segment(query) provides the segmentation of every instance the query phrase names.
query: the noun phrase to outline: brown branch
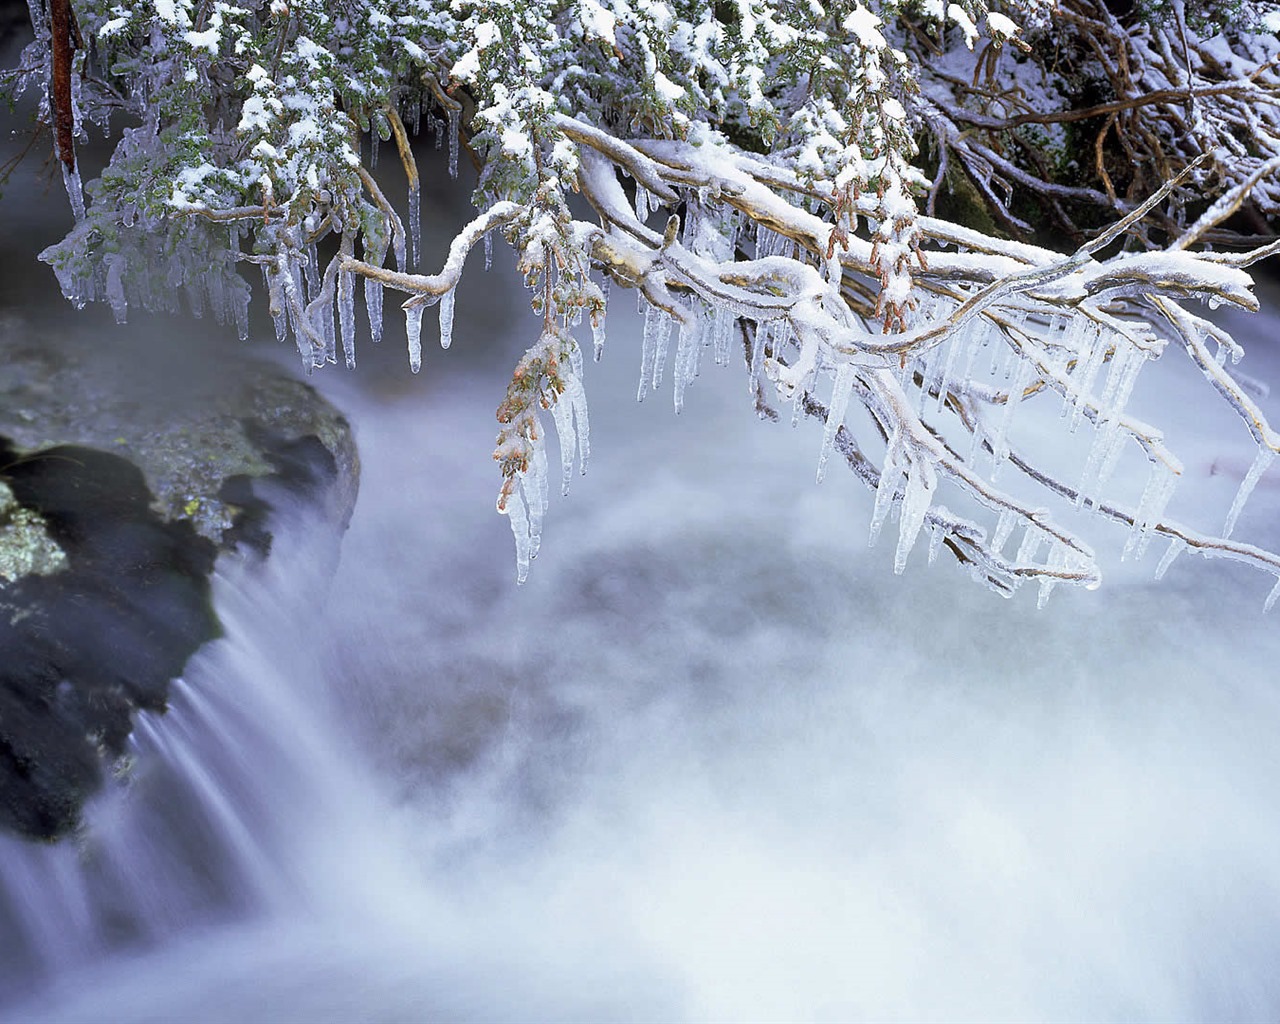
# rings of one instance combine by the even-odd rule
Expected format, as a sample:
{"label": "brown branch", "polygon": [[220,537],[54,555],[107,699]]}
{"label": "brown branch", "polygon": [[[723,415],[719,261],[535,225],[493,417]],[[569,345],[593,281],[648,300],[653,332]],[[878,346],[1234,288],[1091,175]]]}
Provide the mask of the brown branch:
{"label": "brown branch", "polygon": [[50,98],[54,113],[57,155],[69,172],[75,170],[74,141],[74,112],[72,108],[71,72],[72,54],[71,19],[69,0],[49,0],[51,36],[51,71]]}
{"label": "brown branch", "polygon": [[1265,97],[1274,103],[1280,101],[1255,87],[1246,87],[1236,83],[1226,83],[1189,90],[1185,88],[1157,90],[1138,97],[1112,101],[1085,108],[1045,113],[1029,113],[1003,119],[993,118],[959,109],[948,109],[948,114],[957,120],[991,131],[1002,131],[1028,124],[1070,123],[1152,105],[1173,104],[1183,106],[1189,97],[1226,96],[1257,100]]}

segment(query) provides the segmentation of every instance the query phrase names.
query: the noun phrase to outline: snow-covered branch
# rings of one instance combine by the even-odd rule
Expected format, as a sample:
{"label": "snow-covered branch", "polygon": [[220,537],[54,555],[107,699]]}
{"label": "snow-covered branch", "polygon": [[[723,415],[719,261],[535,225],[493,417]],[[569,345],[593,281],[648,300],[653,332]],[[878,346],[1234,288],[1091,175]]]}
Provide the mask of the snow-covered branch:
{"label": "snow-covered branch", "polygon": [[[455,293],[469,251],[500,237],[514,249],[538,320],[536,339],[514,370],[499,412],[500,509],[512,521],[520,579],[537,553],[548,491],[543,412],[561,437],[563,486],[589,450],[583,359],[574,328],[589,320],[599,356],[612,284],[639,292],[644,306],[640,398],[670,377],[677,411],[704,360],[744,364],[752,405],[766,418],[779,406],[824,425],[815,453],[820,478],[834,454],[871,490],[871,538],[896,516],[898,572],[924,535],[1004,594],[1034,579],[1044,599],[1057,584],[1096,586],[1101,577],[1087,523],[1111,520],[1130,527],[1130,554],[1160,535],[1177,551],[1239,559],[1280,578],[1277,556],[1229,538],[1246,498],[1280,445],[1259,404],[1225,364],[1242,353],[1225,331],[1188,307],[1192,301],[1257,309],[1248,266],[1280,250],[1272,226],[1280,211],[1280,5],[1262,0],[1186,5],[1137,0],[1123,17],[1098,0],[832,0],[828,3],[577,0],[422,6],[399,0],[358,0],[337,11],[319,1],[118,6],[109,0],[73,4],[81,42],[68,57],[66,30],[33,5],[37,35],[13,83],[37,82],[72,148],[89,121],[126,109],[136,115],[85,206],[74,159],[63,163],[78,226],[45,254],[74,302],[106,297],[122,319],[130,303],[167,307],[178,293],[247,329],[248,293],[236,266],[259,264],[279,338],[292,335],[308,372],[339,357],[354,366],[359,279],[372,338],[381,338],[384,288],[402,293],[410,367],[419,369],[424,307],[439,304],[441,347],[451,343]],[[1258,453],[1220,533],[1194,531],[1164,514],[1184,468],[1158,429],[1125,411],[1139,373],[1172,343],[1204,377],[1206,397],[1233,408]],[[422,161],[413,138],[429,130],[448,145],[451,175],[463,144],[477,166],[476,218],[459,227],[436,273],[418,271]],[[1070,480],[1042,465],[1021,441],[1024,407],[1059,404],[1063,432],[1091,435]],[[1140,498],[1126,504],[1110,494],[1126,450],[1147,462]],[[401,174],[409,197],[404,221],[383,188]],[[376,165],[381,142],[394,143],[393,167]]]}

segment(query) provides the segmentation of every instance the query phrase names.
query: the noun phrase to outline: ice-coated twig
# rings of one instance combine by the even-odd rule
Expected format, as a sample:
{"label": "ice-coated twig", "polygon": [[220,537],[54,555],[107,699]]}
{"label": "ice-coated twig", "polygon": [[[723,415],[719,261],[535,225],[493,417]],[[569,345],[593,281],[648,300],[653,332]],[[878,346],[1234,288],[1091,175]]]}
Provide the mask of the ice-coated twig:
{"label": "ice-coated twig", "polygon": [[520,204],[504,201],[495,204],[459,230],[450,244],[449,252],[440,271],[433,275],[408,274],[389,270],[352,257],[342,257],[342,268],[375,280],[384,285],[412,295],[432,295],[438,297],[454,288],[460,279],[465,258],[471,249],[480,242],[489,230],[515,220],[525,209]]}
{"label": "ice-coated twig", "polygon": [[[1143,363],[1160,356],[1165,342],[1131,317],[1124,304],[1146,303],[1172,323],[1176,334],[1197,358],[1196,326],[1177,301],[1191,295],[1256,309],[1250,280],[1239,264],[1173,249],[1094,260],[1094,255],[1131,229],[1196,170],[1194,163],[1068,257],[1019,242],[995,247],[983,236],[943,222],[924,222],[924,232],[960,251],[930,251],[919,280],[955,300],[907,329],[886,336],[870,329],[858,275],[871,275],[875,263],[868,243],[851,236],[840,252],[839,291],[815,268],[830,244],[830,225],[776,194],[776,168],[769,185],[752,175],[753,158],[720,152],[704,141],[697,152],[679,141],[636,141],[631,151],[583,135],[581,187],[606,227],[594,235],[593,253],[618,280],[636,285],[648,296],[687,291],[718,303],[713,338],[721,338],[730,314],[762,325],[786,317],[796,330],[784,343],[759,326],[749,349],[748,374],[759,375],[763,365],[785,398],[820,365],[837,378],[835,418],[826,422],[819,464],[841,435],[845,387],[856,393],[889,437],[884,468],[877,471],[873,532],[892,507],[900,507],[899,566],[925,522],[918,514],[922,496],[931,502],[934,486],[923,464],[1000,513],[1001,547],[1013,515],[1050,548],[1037,570],[1044,578],[1097,584],[1090,548],[1050,523],[1042,510],[1011,501],[945,443],[919,416],[955,414],[998,465],[1006,458],[1051,492],[1081,501],[1084,491],[1032,472],[1008,444],[1018,404],[1045,389],[1059,392],[1072,427],[1083,420],[1094,423],[1096,436],[1085,475],[1094,511],[1114,510],[1100,496],[1126,442],[1134,440],[1153,462],[1153,480],[1139,510],[1114,516],[1134,527],[1129,552],[1140,551],[1164,524],[1159,521],[1181,466],[1156,429],[1129,417],[1124,408]],[[776,256],[768,245],[757,249],[757,259],[717,263],[640,224],[618,183],[614,164],[629,173],[663,174],[677,187],[718,195],[721,202],[774,237],[789,239],[808,259]],[[972,376],[979,327],[1002,340],[1012,376],[1007,388],[994,388]],[[958,343],[936,358],[929,352],[956,338],[972,339],[963,373]],[[1225,550],[1219,538],[1198,538],[1187,545],[1201,552]],[[1029,323],[1028,316],[1043,324],[1066,323],[1055,335]],[[650,381],[657,348],[648,345],[645,379]],[[970,282],[971,290],[956,295],[950,281]],[[1248,413],[1257,408],[1230,398]]]}

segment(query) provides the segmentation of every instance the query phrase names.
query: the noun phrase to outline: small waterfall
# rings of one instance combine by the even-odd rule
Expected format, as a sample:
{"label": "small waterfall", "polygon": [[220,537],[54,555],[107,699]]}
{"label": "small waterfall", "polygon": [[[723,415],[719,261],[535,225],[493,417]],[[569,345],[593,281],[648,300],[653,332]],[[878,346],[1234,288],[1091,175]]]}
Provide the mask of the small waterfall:
{"label": "small waterfall", "polygon": [[295,524],[279,532],[274,557],[264,562],[227,556],[215,578],[215,602],[227,635],[197,652],[173,687],[165,714],[140,713],[117,775],[88,807],[81,834],[53,847],[0,836],[0,1013],[8,1000],[119,951],[148,948],[205,925],[270,911],[297,897],[297,874],[288,854],[298,832],[308,829],[327,793],[320,778],[341,747],[322,727],[324,694],[308,688],[321,678],[311,653],[320,621],[312,612],[328,584],[326,564],[315,553],[317,530]]}

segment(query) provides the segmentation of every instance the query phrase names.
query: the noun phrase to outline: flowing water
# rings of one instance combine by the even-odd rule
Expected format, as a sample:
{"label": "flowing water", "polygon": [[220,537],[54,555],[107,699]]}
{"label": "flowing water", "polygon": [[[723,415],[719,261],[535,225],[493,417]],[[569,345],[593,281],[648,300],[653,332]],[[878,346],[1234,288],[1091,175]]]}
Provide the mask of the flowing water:
{"label": "flowing water", "polygon": [[[449,353],[431,352],[414,378],[390,339],[350,376],[332,370],[316,380],[352,417],[365,461],[360,501],[331,585],[304,514],[283,512],[279,549],[266,565],[223,563],[215,590],[227,634],[192,660],[166,715],[140,718],[130,772],[91,807],[82,837],[57,849],[0,841],[0,1022],[208,1021],[1065,1019],[1274,1020],[1280,1012],[1280,633],[1261,612],[1267,579],[1183,556],[1161,585],[1147,582],[1160,551],[1136,567],[1114,565],[1097,593],[1058,592],[1040,613],[1031,592],[1005,603],[945,560],[892,576],[892,543],[866,548],[870,497],[838,472],[813,485],[818,430],[755,423],[740,372],[706,370],[675,418],[664,391],[634,406],[638,330],[617,307],[605,361],[588,368],[595,464],[566,501],[554,497],[541,554],[525,587],[516,588],[510,531],[494,513],[493,411],[521,345],[533,340],[510,279],[473,270]],[[1205,413],[1175,514],[1223,516],[1250,455],[1237,426]],[[1156,367],[1133,409],[1159,422],[1193,406],[1194,375]],[[1275,545],[1280,497],[1265,479],[1240,523],[1240,535]],[[1251,372],[1280,382],[1280,361],[1255,327]],[[99,320],[66,320],[59,329],[100,332]],[[173,329],[141,317],[131,330]]]}

